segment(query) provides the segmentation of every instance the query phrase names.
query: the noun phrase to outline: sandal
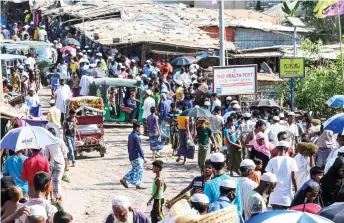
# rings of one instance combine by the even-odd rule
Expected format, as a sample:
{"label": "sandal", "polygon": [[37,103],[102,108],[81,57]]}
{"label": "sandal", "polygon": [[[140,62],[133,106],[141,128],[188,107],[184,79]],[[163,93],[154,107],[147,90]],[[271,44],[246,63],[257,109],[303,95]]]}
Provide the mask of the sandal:
{"label": "sandal", "polygon": [[147,189],[143,187],[142,188],[139,184],[138,186],[137,184],[136,189],[141,190]]}
{"label": "sandal", "polygon": [[126,182],[126,180],[122,179],[121,178],[120,183],[126,188],[128,188],[128,186]]}

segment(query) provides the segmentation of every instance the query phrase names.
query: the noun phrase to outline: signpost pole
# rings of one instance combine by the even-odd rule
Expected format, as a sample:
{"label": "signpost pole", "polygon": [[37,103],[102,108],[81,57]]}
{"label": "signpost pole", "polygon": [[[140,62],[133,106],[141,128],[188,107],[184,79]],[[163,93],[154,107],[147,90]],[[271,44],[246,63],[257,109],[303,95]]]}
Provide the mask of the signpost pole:
{"label": "signpost pole", "polygon": [[[291,105],[291,111],[294,111],[294,89],[295,85],[294,82],[294,78],[291,78],[290,81],[290,89]],[[296,25],[294,28],[294,58],[296,58],[297,42],[297,38]]]}
{"label": "signpost pole", "polygon": [[219,27],[220,51],[220,66],[225,66],[225,36],[224,19],[224,0],[219,0]]}

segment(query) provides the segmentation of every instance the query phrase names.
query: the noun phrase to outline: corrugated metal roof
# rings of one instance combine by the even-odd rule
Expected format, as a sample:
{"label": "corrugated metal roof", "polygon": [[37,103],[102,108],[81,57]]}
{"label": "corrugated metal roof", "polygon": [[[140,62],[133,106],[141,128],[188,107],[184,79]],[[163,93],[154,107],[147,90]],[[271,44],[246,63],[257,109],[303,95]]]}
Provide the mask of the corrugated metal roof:
{"label": "corrugated metal roof", "polygon": [[258,73],[257,78],[258,81],[276,82],[283,82],[284,80],[280,78],[276,75],[263,73]]}
{"label": "corrugated metal roof", "polygon": [[282,52],[260,52],[258,53],[247,53],[235,54],[231,54],[230,57],[233,58],[257,58],[274,57],[280,57],[284,55]]}
{"label": "corrugated metal roof", "polygon": [[[103,45],[122,45],[146,42],[177,46],[199,49],[219,49],[219,41],[210,37],[206,33],[195,26],[172,22],[167,18],[154,15],[151,17],[144,17],[140,19],[134,18],[120,20],[116,19],[98,20],[87,22],[85,22],[85,32],[87,37],[94,40],[94,33],[98,33],[101,39],[95,40]],[[79,30],[83,29],[83,24],[76,24],[75,27]],[[113,44],[113,38],[119,38],[119,42]],[[227,44],[231,50],[234,50],[234,44]]]}

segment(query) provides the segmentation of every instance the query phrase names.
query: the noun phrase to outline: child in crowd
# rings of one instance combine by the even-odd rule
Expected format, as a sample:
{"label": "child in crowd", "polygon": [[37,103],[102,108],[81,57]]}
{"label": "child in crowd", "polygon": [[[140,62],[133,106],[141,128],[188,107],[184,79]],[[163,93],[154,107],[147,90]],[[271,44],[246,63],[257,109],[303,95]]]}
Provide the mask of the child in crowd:
{"label": "child in crowd", "polygon": [[164,193],[166,189],[166,185],[163,178],[161,176],[161,172],[163,168],[163,161],[159,160],[157,160],[152,163],[153,167],[153,171],[156,175],[156,176],[153,182],[152,192],[152,196],[147,203],[148,207],[154,199],[153,207],[151,213],[151,222],[153,223],[157,223],[165,218],[162,212],[162,207],[164,203]]}
{"label": "child in crowd", "polygon": [[23,193],[21,188],[16,186],[12,187],[8,190],[11,200],[6,201],[4,205],[1,209],[1,213],[3,213],[2,217],[1,215],[1,220],[3,220],[14,213],[18,208],[22,207],[23,203],[22,205],[19,201],[23,198]]}
{"label": "child in crowd", "polygon": [[253,172],[252,179],[250,179],[258,184],[260,183],[260,182],[262,166],[263,164],[261,159],[256,158],[254,159],[253,160],[256,166],[255,171]]}

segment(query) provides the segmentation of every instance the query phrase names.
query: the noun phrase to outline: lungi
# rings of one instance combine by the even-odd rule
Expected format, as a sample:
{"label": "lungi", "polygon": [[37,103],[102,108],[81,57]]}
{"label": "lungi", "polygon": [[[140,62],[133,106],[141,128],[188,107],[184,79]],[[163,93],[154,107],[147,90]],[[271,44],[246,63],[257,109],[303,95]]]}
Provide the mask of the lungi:
{"label": "lungi", "polygon": [[240,152],[237,148],[233,148],[229,147],[228,150],[229,156],[227,162],[227,164],[228,170],[233,171],[234,171],[238,172],[240,167],[241,159],[241,150]]}
{"label": "lungi", "polygon": [[219,149],[222,147],[222,132],[218,132],[220,133],[214,133],[214,137],[215,143],[217,145],[213,145]]}
{"label": "lungi", "polygon": [[204,165],[206,160],[210,158],[210,144],[208,143],[209,144],[203,145],[199,144],[198,147],[198,165],[201,171],[202,174],[204,170]]}
{"label": "lungi", "polygon": [[193,159],[194,158],[195,146],[187,148],[187,139],[188,139],[187,135],[187,131],[185,130],[179,130],[179,146],[177,152],[177,156],[183,156],[189,159]]}
{"label": "lungi", "polygon": [[55,198],[60,198],[62,195],[62,188],[61,181],[63,176],[64,170],[64,165],[56,162],[54,162],[54,166],[49,168],[51,168],[52,175],[52,179],[53,193]]}
{"label": "lungi", "polygon": [[136,186],[140,184],[143,176],[143,164],[144,162],[142,158],[138,158],[136,159],[131,161],[132,167],[132,168],[124,177],[128,182]]}
{"label": "lungi", "polygon": [[159,151],[163,149],[164,142],[162,141],[161,137],[158,132],[150,132],[149,135],[150,145],[150,149],[153,151]]}

